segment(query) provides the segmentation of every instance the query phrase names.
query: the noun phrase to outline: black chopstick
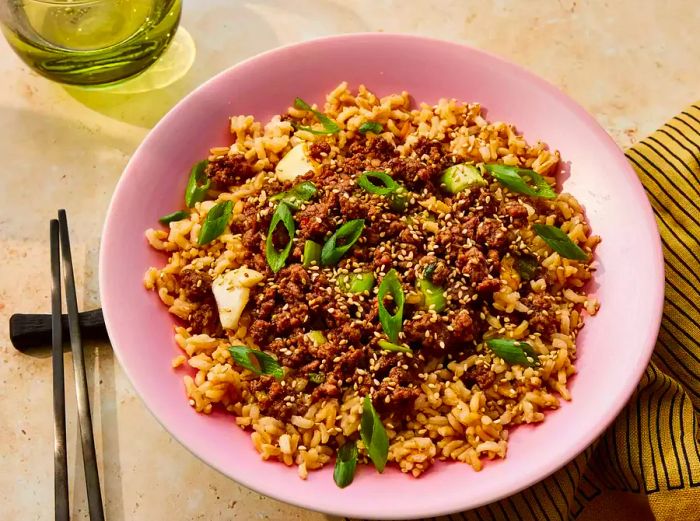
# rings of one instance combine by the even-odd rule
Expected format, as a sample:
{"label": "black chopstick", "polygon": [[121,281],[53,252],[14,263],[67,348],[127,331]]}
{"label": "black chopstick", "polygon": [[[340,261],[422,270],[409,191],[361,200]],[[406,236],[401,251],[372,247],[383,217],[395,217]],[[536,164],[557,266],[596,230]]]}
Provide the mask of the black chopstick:
{"label": "black chopstick", "polygon": [[67,469],[66,433],[63,354],[61,318],[62,303],[61,292],[61,279],[59,236],[59,223],[55,219],[50,221],[50,247],[52,286],[52,321],[52,355],[53,389],[54,437],[54,487],[55,521],[69,521],[68,477]]}
{"label": "black chopstick", "polygon": [[77,402],[78,408],[83,460],[87,490],[90,521],[104,521],[104,516],[93,434],[84,356],[82,346],[78,316],[77,298],[70,246],[69,234],[65,210],[59,210],[58,215],[61,251],[63,261],[66,302],[69,320],[69,330],[75,377]]}

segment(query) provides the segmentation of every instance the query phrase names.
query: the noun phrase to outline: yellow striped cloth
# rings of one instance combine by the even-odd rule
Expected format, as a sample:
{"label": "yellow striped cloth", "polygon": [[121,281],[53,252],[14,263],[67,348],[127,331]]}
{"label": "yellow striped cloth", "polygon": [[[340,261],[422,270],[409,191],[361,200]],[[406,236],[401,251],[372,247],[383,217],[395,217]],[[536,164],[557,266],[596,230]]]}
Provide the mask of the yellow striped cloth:
{"label": "yellow striped cloth", "polygon": [[548,478],[516,495],[469,512],[437,518],[441,521],[562,520],[596,521],[613,519],[617,521],[650,519],[691,521],[700,519],[700,103],[689,107],[654,133],[627,151],[626,155],[642,181],[655,212],[663,244],[666,281],[664,314],[658,341],[650,364],[628,405],[603,436],[572,462]]}

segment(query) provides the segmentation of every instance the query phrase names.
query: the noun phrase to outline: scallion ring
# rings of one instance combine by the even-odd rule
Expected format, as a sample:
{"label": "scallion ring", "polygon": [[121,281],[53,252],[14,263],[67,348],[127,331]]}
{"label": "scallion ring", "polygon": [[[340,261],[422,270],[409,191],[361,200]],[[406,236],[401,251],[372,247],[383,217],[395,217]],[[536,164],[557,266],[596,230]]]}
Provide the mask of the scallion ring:
{"label": "scallion ring", "polygon": [[376,122],[368,121],[362,124],[361,124],[358,130],[362,134],[366,134],[367,132],[371,132],[375,134],[380,134],[383,130],[383,124]]}
{"label": "scallion ring", "polygon": [[[295,225],[290,208],[286,203],[280,203],[277,207],[270,223],[266,240],[266,245],[265,252],[267,261],[272,271],[276,273],[284,266],[288,256],[291,251],[295,232]],[[281,221],[288,235],[288,240],[285,246],[279,251],[274,244],[274,234]]]}
{"label": "scallion ring", "polygon": [[555,226],[537,223],[533,225],[535,231],[551,249],[568,259],[579,260],[588,260],[588,254],[572,241],[566,233],[559,228]]}
{"label": "scallion ring", "polygon": [[277,360],[270,355],[259,350],[249,348],[246,346],[239,345],[229,347],[228,350],[236,364],[258,375],[271,375],[278,380],[284,379],[284,370]]}
{"label": "scallion ring", "polygon": [[[513,166],[500,164],[486,164],[485,168],[497,181],[512,191],[535,197],[539,197],[547,199],[555,199],[557,194],[554,190],[544,178],[533,170],[521,168]],[[527,183],[528,179],[534,186]]]}
{"label": "scallion ring", "polygon": [[[391,269],[383,278],[378,289],[378,301],[380,322],[385,333],[388,337],[391,343],[397,344],[403,321],[403,311],[405,298],[401,283],[395,270]],[[391,296],[394,303],[395,310],[392,315],[385,306],[384,301],[387,296]]]}
{"label": "scallion ring", "polygon": [[517,364],[530,367],[540,365],[537,354],[528,343],[512,339],[502,338],[494,338],[486,341],[486,343],[493,353],[507,362],[511,364]]}
{"label": "scallion ring", "polygon": [[203,223],[199,233],[198,240],[198,245],[204,245],[209,243],[221,235],[225,230],[233,211],[233,201],[225,201],[217,204],[209,210]]}
{"label": "scallion ring", "polygon": [[327,134],[334,134],[339,132],[340,128],[338,124],[321,112],[314,109],[307,103],[299,97],[296,97],[294,103],[295,108],[312,112],[324,128],[324,130],[317,130],[307,126],[296,125],[296,128],[302,130],[318,135]]}
{"label": "scallion ring", "polygon": [[[394,192],[399,189],[399,184],[394,181],[393,178],[384,172],[374,171],[368,171],[363,173],[358,177],[357,182],[358,185],[369,193],[381,195],[387,195]],[[375,180],[379,181],[383,186],[378,185],[374,183]]]}
{"label": "scallion ring", "polygon": [[302,204],[307,202],[316,194],[317,189],[314,183],[310,181],[304,181],[287,191],[276,194],[270,197],[270,201],[280,201],[285,203],[293,210],[298,210]]}
{"label": "scallion ring", "polygon": [[163,216],[163,217],[159,218],[159,221],[161,224],[168,225],[172,222],[176,222],[184,219],[188,217],[189,213],[183,210],[179,210]]}
{"label": "scallion ring", "polygon": [[389,439],[380,417],[376,411],[369,396],[365,396],[363,403],[363,409],[361,419],[360,430],[361,438],[365,446],[367,453],[379,473],[383,472],[388,458]]}
{"label": "scallion ring", "polygon": [[204,160],[197,163],[192,167],[185,193],[185,202],[187,207],[190,208],[194,206],[196,202],[201,202],[205,197],[211,185],[211,181],[206,174],[206,168],[208,165],[208,160]]}
{"label": "scallion ring", "polygon": [[348,222],[339,227],[336,231],[324,244],[321,253],[321,265],[328,266],[336,264],[345,253],[351,248],[361,235],[364,228],[364,219],[355,219]]}

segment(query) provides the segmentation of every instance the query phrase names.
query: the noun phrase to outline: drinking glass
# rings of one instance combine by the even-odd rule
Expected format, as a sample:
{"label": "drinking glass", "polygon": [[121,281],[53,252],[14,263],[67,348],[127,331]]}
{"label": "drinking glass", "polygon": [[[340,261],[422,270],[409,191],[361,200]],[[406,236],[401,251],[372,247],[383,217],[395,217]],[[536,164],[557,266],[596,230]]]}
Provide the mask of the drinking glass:
{"label": "drinking glass", "polygon": [[35,71],[53,80],[74,85],[102,85],[115,83],[140,73],[155,61],[167,47],[174,35],[180,20],[182,0],[0,0],[0,26],[13,51]]}

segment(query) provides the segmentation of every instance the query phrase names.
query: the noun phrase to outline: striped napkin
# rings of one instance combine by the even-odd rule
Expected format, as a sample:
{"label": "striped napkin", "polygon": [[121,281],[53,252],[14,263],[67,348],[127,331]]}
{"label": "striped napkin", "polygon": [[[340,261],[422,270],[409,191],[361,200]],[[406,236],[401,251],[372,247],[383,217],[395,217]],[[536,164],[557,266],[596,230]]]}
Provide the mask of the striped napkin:
{"label": "striped napkin", "polygon": [[625,152],[646,190],[656,215],[663,244],[666,280],[664,314],[658,341],[650,364],[627,406],[603,436],[576,459],[545,480],[513,496],[478,509],[437,519],[441,521],[562,520],[595,521],[700,520],[700,103],[689,107],[653,134]]}

